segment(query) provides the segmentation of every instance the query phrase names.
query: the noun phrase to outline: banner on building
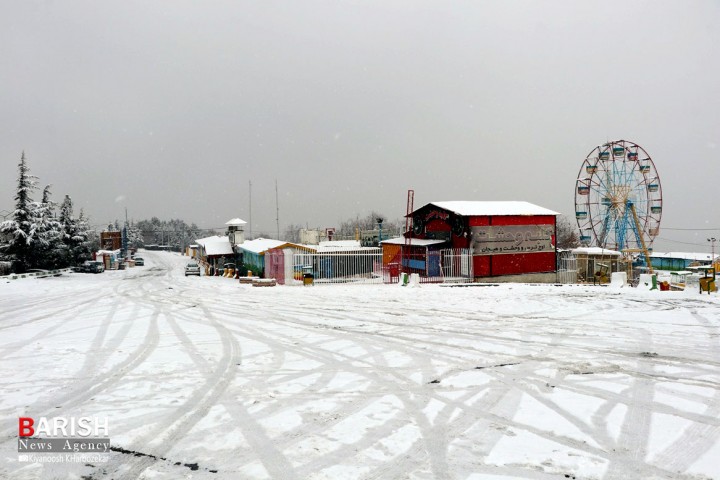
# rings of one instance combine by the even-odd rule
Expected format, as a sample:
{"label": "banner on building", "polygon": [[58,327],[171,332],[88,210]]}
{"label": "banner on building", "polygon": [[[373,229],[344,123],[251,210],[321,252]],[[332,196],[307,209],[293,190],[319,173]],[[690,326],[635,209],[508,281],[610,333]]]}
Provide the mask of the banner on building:
{"label": "banner on building", "polygon": [[472,238],[471,249],[473,255],[521,254],[527,253],[550,252],[554,251],[552,240],[555,230],[553,224],[545,224],[541,225],[521,225],[499,226],[472,226]]}

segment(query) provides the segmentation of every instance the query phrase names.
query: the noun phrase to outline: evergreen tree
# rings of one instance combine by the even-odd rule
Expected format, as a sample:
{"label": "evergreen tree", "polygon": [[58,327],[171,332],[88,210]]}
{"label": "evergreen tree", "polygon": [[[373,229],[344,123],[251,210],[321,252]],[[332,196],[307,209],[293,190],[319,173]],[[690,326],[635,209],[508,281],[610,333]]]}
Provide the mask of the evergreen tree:
{"label": "evergreen tree", "polygon": [[75,261],[73,249],[77,246],[77,226],[76,221],[73,215],[73,205],[72,200],[67,194],[60,207],[59,224],[60,222],[60,242],[58,242],[57,248],[61,262],[65,266],[74,265]]}
{"label": "evergreen tree", "polygon": [[33,208],[32,193],[37,187],[36,177],[31,174],[23,151],[18,168],[18,184],[15,197],[15,208],[12,219],[0,223],[0,231],[10,238],[10,244],[6,252],[24,264],[26,268],[30,265],[33,240]]}
{"label": "evergreen tree", "polygon": [[76,233],[76,223],[73,214],[73,208],[72,199],[67,195],[66,195],[60,207],[60,213],[59,220],[61,228],[61,240],[67,245],[72,245],[72,240]]}
{"label": "evergreen tree", "polygon": [[57,266],[52,252],[60,237],[60,224],[55,218],[54,214],[55,204],[50,199],[50,185],[47,185],[43,191],[42,202],[33,202],[33,223],[31,227],[31,233],[33,238],[32,251],[30,256],[32,265],[37,267],[46,268],[52,268]]}
{"label": "evergreen tree", "polygon": [[84,213],[82,208],[75,224],[75,233],[72,239],[72,250],[73,261],[77,264],[81,263],[92,258],[93,245],[92,236],[88,220]]}
{"label": "evergreen tree", "polygon": [[136,248],[143,247],[142,234],[136,223],[132,221],[130,223],[126,223],[128,239],[128,244],[130,248]]}

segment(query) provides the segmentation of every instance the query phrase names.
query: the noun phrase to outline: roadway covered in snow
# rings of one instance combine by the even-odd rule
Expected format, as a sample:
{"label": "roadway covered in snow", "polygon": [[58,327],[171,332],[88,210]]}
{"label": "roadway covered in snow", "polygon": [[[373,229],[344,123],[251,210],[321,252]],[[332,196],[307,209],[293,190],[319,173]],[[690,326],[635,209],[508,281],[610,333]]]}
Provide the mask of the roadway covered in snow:
{"label": "roadway covered in snow", "polygon": [[[18,280],[0,286],[0,478],[35,479],[57,478],[346,479],[529,479],[720,478],[720,303],[716,295],[593,287],[512,285],[460,287],[332,286],[256,288],[223,278],[183,277],[184,256],[162,252],[143,252],[147,266],[95,275],[70,274],[55,278]],[[89,416],[108,418],[112,448],[106,462],[56,463],[20,463],[17,450],[18,418]]]}

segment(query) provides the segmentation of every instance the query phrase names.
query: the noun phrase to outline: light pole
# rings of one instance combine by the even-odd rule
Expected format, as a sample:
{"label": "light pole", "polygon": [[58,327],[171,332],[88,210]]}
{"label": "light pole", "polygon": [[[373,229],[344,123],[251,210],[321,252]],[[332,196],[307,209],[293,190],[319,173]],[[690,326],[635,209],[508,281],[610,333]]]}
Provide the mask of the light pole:
{"label": "light pole", "polygon": [[381,246],[382,238],[382,230],[383,218],[377,218],[378,228],[379,226],[379,231],[378,246]]}
{"label": "light pole", "polygon": [[711,243],[711,253],[712,251],[711,258],[711,264],[714,265],[715,263],[715,255],[714,251],[715,251],[714,247],[715,243],[717,240],[715,237],[712,237],[707,239],[707,241]]}

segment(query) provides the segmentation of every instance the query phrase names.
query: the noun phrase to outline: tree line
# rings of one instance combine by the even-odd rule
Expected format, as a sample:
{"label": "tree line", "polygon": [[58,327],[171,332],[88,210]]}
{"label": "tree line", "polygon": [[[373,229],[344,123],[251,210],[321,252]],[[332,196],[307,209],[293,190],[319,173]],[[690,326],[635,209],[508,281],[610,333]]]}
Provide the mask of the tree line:
{"label": "tree line", "polygon": [[33,197],[38,188],[38,178],[30,173],[24,151],[18,166],[18,177],[16,193],[14,198],[15,206],[10,219],[0,223],[0,259],[13,264],[12,269],[17,272],[22,272],[28,269],[51,269],[71,267],[90,259],[93,251],[99,245],[96,233],[90,228],[88,219],[81,208],[78,216],[74,215],[72,198],[67,194],[60,205],[51,200],[51,185],[45,185],[40,201],[35,201]]}

